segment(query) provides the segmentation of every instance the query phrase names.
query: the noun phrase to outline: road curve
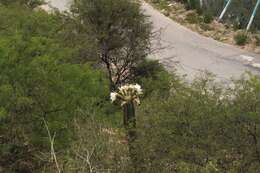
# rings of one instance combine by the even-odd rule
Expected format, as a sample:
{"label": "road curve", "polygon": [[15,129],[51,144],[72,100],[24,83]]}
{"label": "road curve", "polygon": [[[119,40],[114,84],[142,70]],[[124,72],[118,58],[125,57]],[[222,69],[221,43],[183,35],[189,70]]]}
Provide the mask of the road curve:
{"label": "road curve", "polygon": [[206,37],[194,32],[175,22],[169,18],[165,16],[156,10],[150,5],[146,3],[143,3],[143,8],[145,13],[149,15],[152,22],[155,30],[162,30],[161,34],[162,46],[167,48],[160,51],[153,56],[164,64],[167,69],[171,70],[175,61],[179,62],[179,65],[177,65],[177,70],[182,74],[187,74],[187,79],[192,79],[203,71],[208,71],[216,75],[216,78],[222,81],[226,81],[232,78],[238,78],[246,71],[251,71],[256,74],[258,73],[256,69],[252,66],[257,66],[260,61],[260,55],[247,52],[230,45],[225,44]]}
{"label": "road curve", "polygon": [[[153,24],[154,30],[156,31],[160,30],[160,45],[158,45],[156,41],[152,47],[160,49],[151,55],[150,58],[157,59],[170,71],[176,68],[178,73],[187,75],[187,79],[191,80],[202,72],[207,71],[215,74],[218,81],[228,81],[232,78],[237,79],[246,71],[250,71],[255,74],[259,74],[259,71],[255,67],[260,66],[260,55],[247,52],[231,45],[225,44],[203,36],[196,33],[175,22],[162,14],[147,3],[143,2],[142,7],[144,13],[148,15],[150,20]],[[67,9],[69,0],[51,0],[50,3],[61,10]],[[159,48],[163,47],[163,49]]]}

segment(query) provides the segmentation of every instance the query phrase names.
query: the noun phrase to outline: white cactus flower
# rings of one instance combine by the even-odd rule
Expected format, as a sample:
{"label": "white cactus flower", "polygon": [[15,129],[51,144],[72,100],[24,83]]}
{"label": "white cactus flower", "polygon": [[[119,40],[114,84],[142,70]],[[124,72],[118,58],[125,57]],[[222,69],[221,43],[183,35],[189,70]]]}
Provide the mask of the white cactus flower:
{"label": "white cactus flower", "polygon": [[115,101],[117,97],[117,93],[116,92],[112,92],[110,95],[111,102],[114,102]]}
{"label": "white cactus flower", "polygon": [[137,98],[133,101],[135,101],[137,105],[140,105],[140,100],[141,99]]}
{"label": "white cactus flower", "polygon": [[135,84],[134,87],[139,95],[143,94],[142,93],[142,90],[140,85],[139,84]]}
{"label": "white cactus flower", "polygon": [[118,88],[118,92],[112,92],[110,95],[111,101],[113,102],[117,99],[121,100],[121,106],[125,105],[126,104],[129,102],[134,101],[138,106],[140,103],[140,101],[139,96],[143,94],[141,87],[139,84],[127,84]]}
{"label": "white cactus flower", "polygon": [[124,86],[119,87],[119,91],[122,92],[126,90],[128,90],[129,86],[128,85],[124,85]]}

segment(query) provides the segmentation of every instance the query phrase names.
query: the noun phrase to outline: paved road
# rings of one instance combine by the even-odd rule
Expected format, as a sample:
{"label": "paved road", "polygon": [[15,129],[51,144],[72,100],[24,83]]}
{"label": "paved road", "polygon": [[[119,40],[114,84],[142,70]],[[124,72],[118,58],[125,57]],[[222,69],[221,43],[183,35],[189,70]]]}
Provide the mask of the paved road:
{"label": "paved road", "polygon": [[48,1],[51,5],[52,6],[56,8],[57,8],[62,11],[67,10],[68,10],[69,6],[69,4],[70,0],[46,0],[47,3]]}
{"label": "paved road", "polygon": [[[246,71],[251,71],[256,74],[260,73],[252,66],[260,66],[260,55],[247,52],[230,45],[224,44],[209,38],[200,35],[182,26],[163,15],[147,3],[143,3],[142,7],[145,13],[150,16],[150,19],[154,26],[155,31],[156,29],[161,31],[160,39],[161,37],[161,47],[166,47],[150,56],[152,58],[157,59],[170,71],[176,66],[176,62],[180,62],[177,66],[177,71],[181,74],[186,74],[189,81],[204,71],[210,72],[216,75],[217,80],[222,81],[229,81],[230,78],[238,78]],[[53,6],[57,7],[62,10],[66,9],[66,5],[69,0],[51,0]],[[154,48],[159,45],[154,44]]]}
{"label": "paved road", "polygon": [[260,61],[260,55],[246,52],[233,46],[221,43],[210,38],[205,37],[198,34],[186,28],[166,17],[156,10],[153,7],[146,3],[143,3],[143,7],[146,13],[151,17],[150,19],[153,23],[155,29],[162,29],[161,37],[163,46],[170,47],[155,54],[155,58],[160,60],[170,71],[174,61],[178,61],[181,63],[177,67],[178,71],[183,74],[188,74],[187,78],[191,80],[195,76],[202,71],[208,71],[214,73],[218,79],[226,81],[232,77],[237,78],[247,70],[257,73],[255,69],[251,65],[257,66]]}

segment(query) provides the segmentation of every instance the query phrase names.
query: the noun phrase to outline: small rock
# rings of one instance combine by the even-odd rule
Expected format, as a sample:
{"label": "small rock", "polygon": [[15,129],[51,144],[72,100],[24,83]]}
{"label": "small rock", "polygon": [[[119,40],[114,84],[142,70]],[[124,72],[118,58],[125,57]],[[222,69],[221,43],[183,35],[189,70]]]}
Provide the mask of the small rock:
{"label": "small rock", "polygon": [[260,68],[260,63],[253,63],[252,66],[256,68]]}

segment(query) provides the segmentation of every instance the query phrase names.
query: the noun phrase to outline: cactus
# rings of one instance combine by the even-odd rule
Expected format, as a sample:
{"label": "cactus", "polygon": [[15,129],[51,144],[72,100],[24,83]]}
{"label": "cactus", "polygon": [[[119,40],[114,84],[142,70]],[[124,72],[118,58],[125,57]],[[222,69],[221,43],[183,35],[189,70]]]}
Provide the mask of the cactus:
{"label": "cactus", "polygon": [[132,160],[133,166],[135,173],[142,172],[140,166],[138,165],[140,165],[142,161],[141,157],[138,157],[138,149],[135,143],[137,137],[136,128],[136,124],[135,105],[140,105],[140,100],[139,96],[142,95],[142,90],[140,86],[141,85],[135,84],[137,85],[125,85],[120,87],[118,92],[113,92],[110,94],[111,100],[112,102],[119,101],[123,109],[123,121],[125,129],[126,129],[129,152],[131,160]]}
{"label": "cactus", "polygon": [[135,110],[135,106],[133,101],[129,101],[131,102],[127,103],[123,106],[124,116],[124,124],[125,128],[136,128],[136,123]]}
{"label": "cactus", "polygon": [[140,100],[139,96],[142,95],[142,90],[140,86],[141,85],[136,84],[134,85],[125,85],[120,87],[118,92],[112,92],[110,95],[112,103],[113,102],[117,101],[121,102],[121,106],[123,107],[123,119],[124,125],[126,129],[133,128],[137,127],[136,126],[135,107],[135,105],[139,105],[140,104]]}
{"label": "cactus", "polygon": [[112,103],[118,100],[123,108],[123,120],[125,129],[128,130],[135,129],[136,127],[136,126],[135,105],[139,105],[140,104],[140,100],[139,96],[142,95],[142,90],[140,86],[140,85],[137,84],[133,85],[125,85],[120,87],[118,92],[112,92],[110,95]]}

